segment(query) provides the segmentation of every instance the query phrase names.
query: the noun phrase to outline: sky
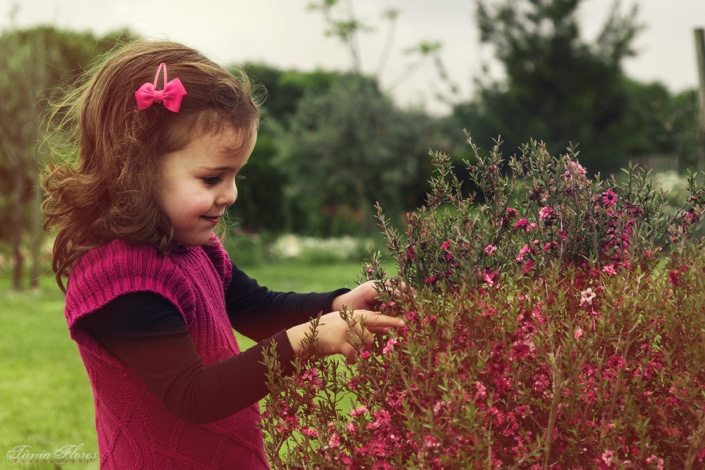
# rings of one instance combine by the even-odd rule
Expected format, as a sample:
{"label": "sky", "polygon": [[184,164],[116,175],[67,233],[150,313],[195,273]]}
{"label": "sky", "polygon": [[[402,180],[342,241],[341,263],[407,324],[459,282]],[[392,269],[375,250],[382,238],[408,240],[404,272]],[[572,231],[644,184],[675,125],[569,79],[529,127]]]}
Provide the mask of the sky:
{"label": "sky", "polygon": [[[311,0],[57,0],[0,0],[0,30],[44,24],[79,31],[90,30],[99,35],[125,27],[147,38],[174,40],[195,48],[222,65],[257,62],[284,69],[313,70],[317,68],[332,70],[350,70],[352,61],[350,54],[339,41],[325,35],[326,24],[321,13],[307,9]],[[423,41],[437,41],[443,44],[440,55],[450,78],[459,88],[458,99],[469,100],[473,95],[473,78],[484,72],[483,64],[490,64],[490,73],[498,72],[491,50],[480,44],[473,16],[475,1],[469,0],[342,0],[342,5],[352,4],[356,17],[375,28],[362,36],[359,44],[363,72],[378,75],[382,87],[403,107],[421,107],[434,114],[444,114],[449,108],[434,97],[445,90],[432,63],[426,62],[413,72],[408,68],[416,64],[415,59],[403,52]],[[635,41],[637,56],[623,62],[626,75],[641,82],[660,81],[674,93],[698,86],[694,33],[694,28],[705,28],[705,0],[620,0],[623,12],[638,2],[638,21],[645,26]],[[589,41],[594,39],[614,0],[583,0],[579,14],[584,38]],[[392,48],[386,61],[383,54],[387,28],[380,14],[387,8],[399,9]]]}

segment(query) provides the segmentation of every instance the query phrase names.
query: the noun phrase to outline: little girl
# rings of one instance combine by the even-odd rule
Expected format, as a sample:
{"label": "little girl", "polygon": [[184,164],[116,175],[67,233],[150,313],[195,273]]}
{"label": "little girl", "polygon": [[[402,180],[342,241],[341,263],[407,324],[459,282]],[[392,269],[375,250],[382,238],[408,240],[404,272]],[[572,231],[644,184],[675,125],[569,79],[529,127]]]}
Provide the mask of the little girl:
{"label": "little girl", "polygon": [[[351,336],[357,335],[369,346],[372,334],[404,325],[402,321],[369,310],[376,306],[376,291],[371,283],[327,293],[296,294],[269,291],[233,265],[213,232],[229,206],[237,199],[236,176],[247,161],[255,144],[259,113],[246,78],[233,76],[192,49],[174,42],[138,42],[129,44],[108,58],[56,113],[56,137],[69,134],[80,160],[74,165],[57,153],[44,176],[46,229],[57,231],[52,267],[66,296],[65,315],[72,338],[76,341],[93,390],[101,469],[269,469],[264,451],[257,402],[267,393],[262,350],[273,345],[288,373],[310,327],[309,320],[323,312],[317,331],[317,349],[322,355],[343,354],[350,362],[356,358]],[[259,343],[241,353],[232,328]],[[358,323],[353,332],[339,313],[345,307],[353,310]]]}

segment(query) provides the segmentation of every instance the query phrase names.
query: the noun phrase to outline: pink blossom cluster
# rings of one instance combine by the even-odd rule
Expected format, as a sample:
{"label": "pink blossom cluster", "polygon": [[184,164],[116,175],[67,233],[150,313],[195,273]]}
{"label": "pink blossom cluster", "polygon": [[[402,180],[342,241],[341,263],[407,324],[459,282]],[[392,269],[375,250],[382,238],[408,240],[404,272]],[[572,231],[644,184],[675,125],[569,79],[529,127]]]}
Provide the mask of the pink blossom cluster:
{"label": "pink blossom cluster", "polygon": [[[408,328],[380,341],[377,351],[361,351],[358,362],[346,372],[322,372],[331,362],[309,363],[292,386],[296,392],[298,411],[281,400],[269,406],[264,418],[275,421],[274,434],[297,440],[293,451],[301,468],[506,468],[543,468],[546,461],[555,469],[680,468],[690,458],[693,465],[705,465],[705,439],[701,438],[705,413],[705,371],[694,366],[705,347],[693,344],[691,350],[681,350],[681,341],[692,341],[700,333],[683,331],[677,338],[673,329],[681,321],[697,320],[697,303],[705,301],[705,293],[690,299],[699,280],[692,266],[681,265],[662,273],[652,273],[646,286],[634,287],[634,272],[617,276],[596,270],[528,280],[491,289],[449,293],[443,308],[433,308],[424,294],[413,302],[388,302],[383,311],[404,315]],[[664,319],[662,309],[685,308],[691,314]],[[335,390],[345,390],[347,405],[327,402]],[[697,263],[700,274],[705,272],[705,255]],[[318,382],[323,375],[329,378],[327,384]]]}
{"label": "pink blossom cluster", "polygon": [[632,172],[624,185],[614,180],[592,181],[583,167],[569,156],[552,158],[540,144],[525,148],[523,159],[510,161],[511,172],[503,172],[499,157],[480,159],[470,170],[483,201],[479,203],[460,190],[444,156],[438,154],[435,162],[450,183],[433,187],[428,206],[409,215],[405,237],[399,236],[380,215],[380,222],[399,267],[397,277],[388,278],[376,257],[363,270],[379,281],[384,313],[404,317],[407,327],[379,338],[374,350],[360,350],[356,365],[308,356],[296,363],[300,371],[289,380],[272,378],[263,422],[273,468],[400,469],[513,468],[542,469],[703,468],[705,464],[705,319],[705,252],[697,236],[705,192],[698,190],[684,209],[672,215],[660,213],[659,200],[640,172]]}

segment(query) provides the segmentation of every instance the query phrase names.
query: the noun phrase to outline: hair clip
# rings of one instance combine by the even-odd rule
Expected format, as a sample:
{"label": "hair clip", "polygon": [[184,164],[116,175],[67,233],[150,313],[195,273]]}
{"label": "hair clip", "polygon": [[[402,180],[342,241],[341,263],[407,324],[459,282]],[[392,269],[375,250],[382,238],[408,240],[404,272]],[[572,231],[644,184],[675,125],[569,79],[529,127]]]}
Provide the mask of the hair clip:
{"label": "hair clip", "polygon": [[[135,93],[138,109],[141,110],[148,108],[155,102],[163,104],[165,108],[173,112],[179,112],[183,96],[187,93],[179,78],[167,81],[167,69],[165,63],[161,63],[158,68],[155,76],[154,83],[145,82]],[[164,85],[162,90],[156,90],[157,85],[160,72],[163,72],[163,81]]]}

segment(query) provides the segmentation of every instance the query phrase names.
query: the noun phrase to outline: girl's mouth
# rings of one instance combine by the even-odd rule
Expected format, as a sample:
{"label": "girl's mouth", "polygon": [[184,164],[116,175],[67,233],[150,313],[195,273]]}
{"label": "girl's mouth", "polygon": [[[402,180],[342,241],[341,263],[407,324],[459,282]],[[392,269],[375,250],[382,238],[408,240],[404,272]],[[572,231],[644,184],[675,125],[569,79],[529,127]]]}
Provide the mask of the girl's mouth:
{"label": "girl's mouth", "polygon": [[220,217],[221,216],[202,216],[204,219],[214,224],[215,224],[219,221]]}

